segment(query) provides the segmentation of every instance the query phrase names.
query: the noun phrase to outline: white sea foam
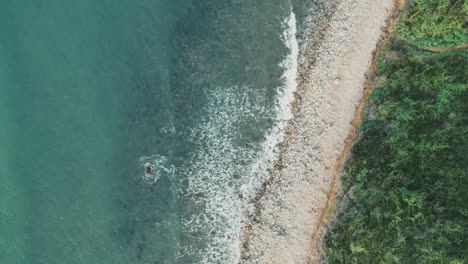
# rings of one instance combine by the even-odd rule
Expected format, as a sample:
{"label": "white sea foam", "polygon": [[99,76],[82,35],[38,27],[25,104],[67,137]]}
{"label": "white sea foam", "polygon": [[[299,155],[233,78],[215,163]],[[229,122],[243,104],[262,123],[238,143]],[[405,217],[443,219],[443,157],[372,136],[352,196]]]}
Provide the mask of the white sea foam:
{"label": "white sea foam", "polygon": [[[276,107],[273,112],[263,107],[264,103],[262,97],[256,94],[255,90],[242,86],[216,89],[208,94],[207,115],[197,122],[201,125],[192,131],[192,140],[198,144],[197,149],[189,163],[181,169],[180,173],[187,175],[188,179],[186,195],[195,196],[203,201],[204,208],[201,213],[192,214],[184,219],[186,231],[207,235],[206,241],[207,247],[201,252],[196,253],[203,263],[238,263],[240,257],[241,237],[245,211],[249,212],[250,204],[263,183],[271,177],[269,170],[277,156],[278,144],[282,142],[284,137],[284,130],[292,116],[291,105],[297,85],[296,81],[297,73],[297,62],[299,50],[296,38],[296,23],[295,16],[293,12],[285,22],[286,29],[283,34],[283,39],[289,50],[289,54],[281,64],[284,69],[284,73],[282,77],[284,84],[278,91]],[[261,145],[250,144],[242,139],[253,121],[275,119],[275,126],[270,129]]]}

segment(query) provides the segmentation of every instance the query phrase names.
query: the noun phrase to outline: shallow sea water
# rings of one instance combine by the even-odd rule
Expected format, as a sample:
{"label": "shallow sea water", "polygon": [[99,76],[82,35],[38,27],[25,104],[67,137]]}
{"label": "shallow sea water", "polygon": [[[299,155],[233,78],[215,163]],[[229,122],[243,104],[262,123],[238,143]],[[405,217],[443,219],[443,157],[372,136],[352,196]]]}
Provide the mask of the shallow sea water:
{"label": "shallow sea water", "polygon": [[[262,182],[268,177],[276,146],[281,140],[281,129],[287,119],[297,63],[296,24],[300,24],[292,12],[302,14],[310,3],[281,1],[215,0],[193,1],[171,0],[84,0],[80,1],[58,0],[31,1],[23,0],[4,0],[0,9],[0,199],[0,263],[54,264],[59,263],[235,263],[239,256],[242,221]],[[154,176],[147,179],[142,172],[146,163],[153,164]]]}

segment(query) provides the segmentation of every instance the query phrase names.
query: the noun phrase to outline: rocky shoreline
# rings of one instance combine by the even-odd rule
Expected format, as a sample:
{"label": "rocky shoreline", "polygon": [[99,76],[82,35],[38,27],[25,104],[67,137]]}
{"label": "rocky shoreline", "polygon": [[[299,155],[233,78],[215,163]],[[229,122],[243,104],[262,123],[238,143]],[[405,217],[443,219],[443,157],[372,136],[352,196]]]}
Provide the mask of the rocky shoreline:
{"label": "rocky shoreline", "polygon": [[314,29],[304,46],[298,80],[299,86],[293,106],[295,117],[291,120],[281,152],[279,161],[275,164],[271,181],[265,184],[264,189],[257,201],[254,213],[246,224],[241,263],[315,263],[320,261],[319,241],[322,237],[313,237],[321,227],[327,207],[330,193],[334,187],[333,169],[344,148],[345,142],[351,130],[357,107],[362,96],[367,72],[371,64],[373,52],[382,36],[382,31],[394,7],[392,0],[341,0],[336,2],[329,0],[318,16],[315,12],[311,25]]}

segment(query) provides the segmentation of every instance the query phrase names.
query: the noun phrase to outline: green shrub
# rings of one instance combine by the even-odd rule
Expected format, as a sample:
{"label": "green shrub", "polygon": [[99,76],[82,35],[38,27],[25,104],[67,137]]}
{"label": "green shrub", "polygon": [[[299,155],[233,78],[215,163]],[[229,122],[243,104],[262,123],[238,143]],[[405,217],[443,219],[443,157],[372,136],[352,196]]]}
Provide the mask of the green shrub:
{"label": "green shrub", "polygon": [[[361,137],[352,150],[353,154],[346,167],[342,179],[345,192],[350,191],[350,201],[345,211],[340,214],[335,228],[328,233],[326,238],[327,256],[330,263],[468,263],[468,51],[452,52],[440,55],[434,55],[388,47],[379,59],[376,79],[382,80],[371,96],[366,117],[360,127]],[[400,38],[410,41],[417,46],[437,46],[443,48],[466,45],[468,8],[468,1],[446,0],[414,0],[402,18],[396,34]]]}

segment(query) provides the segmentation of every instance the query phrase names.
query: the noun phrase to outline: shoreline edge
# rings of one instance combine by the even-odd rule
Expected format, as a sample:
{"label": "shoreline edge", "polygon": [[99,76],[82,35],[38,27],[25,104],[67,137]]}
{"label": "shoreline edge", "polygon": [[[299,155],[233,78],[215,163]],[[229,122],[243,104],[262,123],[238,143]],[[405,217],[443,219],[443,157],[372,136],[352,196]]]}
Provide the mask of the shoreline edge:
{"label": "shoreline edge", "polygon": [[298,88],[292,108],[295,116],[289,123],[279,160],[275,163],[271,180],[265,184],[263,192],[259,196],[255,207],[255,213],[251,215],[244,228],[244,239],[240,263],[319,263],[321,258],[320,244],[335,202],[337,186],[336,181],[356,136],[352,136],[358,123],[360,114],[365,103],[365,99],[369,92],[369,78],[378,48],[387,34],[386,30],[399,2],[391,0],[362,0],[356,1],[344,0],[332,5],[334,9],[325,11],[329,18],[321,21],[320,36],[314,36],[306,41],[303,56],[304,62],[299,69]]}

